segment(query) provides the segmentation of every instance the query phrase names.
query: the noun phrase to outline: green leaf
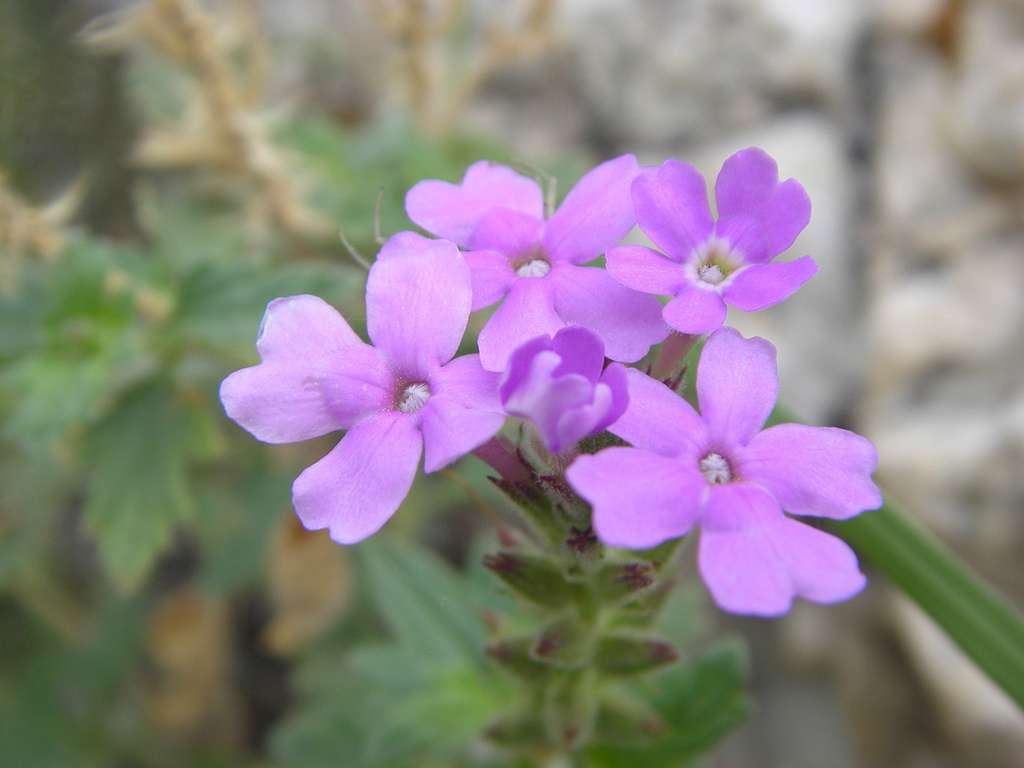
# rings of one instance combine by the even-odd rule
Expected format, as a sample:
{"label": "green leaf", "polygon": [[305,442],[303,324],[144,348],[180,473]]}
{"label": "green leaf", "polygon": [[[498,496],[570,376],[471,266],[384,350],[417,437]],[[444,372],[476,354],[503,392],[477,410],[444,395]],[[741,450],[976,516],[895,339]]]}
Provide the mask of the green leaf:
{"label": "green leaf", "polygon": [[130,393],[115,411],[88,435],[86,456],[92,465],[92,481],[84,513],[84,525],[95,536],[101,559],[108,573],[119,588],[128,591],[137,587],[153,562],[168,543],[174,526],[190,517],[194,509],[186,475],[188,448],[193,439],[188,424],[175,404],[172,390],[164,382],[152,382]]}
{"label": "green leaf", "polygon": [[742,647],[733,643],[726,643],[711,650],[689,664],[679,664],[646,682],[647,697],[657,715],[669,727],[665,733],[646,744],[627,745],[598,742],[585,751],[593,768],[629,768],[640,765],[650,768],[674,768],[686,764],[714,745],[745,719],[751,711],[751,704],[744,690],[747,665],[746,654]]}
{"label": "green leaf", "polygon": [[890,500],[879,510],[866,512],[851,520],[822,522],[822,527],[846,540],[858,554],[932,617],[969,657],[1020,706],[1024,708],[1024,622],[1017,611],[974,573],[950,550],[921,525],[895,507]]}
{"label": "green leaf", "polygon": [[483,649],[485,642],[482,624],[474,608],[468,586],[456,573],[436,556],[404,542],[385,536],[379,536],[356,549],[374,605],[387,622],[400,644],[417,649],[425,663],[471,662],[481,667],[487,667]]}

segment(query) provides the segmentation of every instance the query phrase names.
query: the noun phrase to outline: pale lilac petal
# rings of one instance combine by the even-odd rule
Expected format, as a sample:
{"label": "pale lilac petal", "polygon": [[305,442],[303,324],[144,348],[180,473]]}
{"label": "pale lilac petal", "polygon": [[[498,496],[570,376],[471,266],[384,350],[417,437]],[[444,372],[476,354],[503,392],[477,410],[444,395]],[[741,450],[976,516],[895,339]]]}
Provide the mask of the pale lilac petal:
{"label": "pale lilac petal", "polygon": [[742,269],[737,273],[723,291],[723,297],[727,303],[749,312],[758,311],[774,305],[784,300],[793,294],[817,272],[818,266],[812,258],[806,256],[792,261],[752,265]]}
{"label": "pale lilac petal", "polygon": [[313,530],[328,528],[332,539],[343,544],[356,543],[378,531],[397,509],[412,485],[421,452],[422,438],[412,415],[390,412],[372,416],[353,427],[330,453],[302,473],[293,484],[293,505],[304,527]]}
{"label": "pale lilac petal", "polygon": [[666,323],[680,333],[699,335],[710,333],[720,328],[726,319],[727,309],[721,295],[713,289],[699,287],[689,282],[685,282],[676,295],[662,310],[662,315]]}
{"label": "pale lilac petal", "polygon": [[632,184],[632,196],[639,225],[646,235],[664,251],[681,260],[708,239],[712,231],[713,223],[708,203],[706,184],[702,175],[692,166],[671,158],[657,168],[643,171]]}
{"label": "pale lilac petal", "polygon": [[502,375],[499,387],[499,396],[503,403],[516,391],[524,387],[530,378],[533,371],[534,360],[541,351],[551,351],[553,347],[552,336],[542,335],[525,342],[516,347],[509,357],[508,365]]}
{"label": "pale lilac petal", "polygon": [[752,147],[736,152],[725,161],[716,179],[715,192],[719,219],[748,216],[769,200],[778,183],[778,169],[775,160],[761,149]]}
{"label": "pale lilac petal", "polygon": [[716,603],[723,609],[734,613],[762,616],[778,616],[788,611],[795,595],[820,603],[832,603],[850,598],[863,588],[865,581],[852,550],[837,538],[785,517],[774,498],[764,489],[744,482],[712,487],[703,514],[698,558],[700,571]]}
{"label": "pale lilac petal", "polygon": [[542,335],[552,335],[566,324],[555,311],[550,278],[519,278],[513,285],[508,295],[482,329],[477,339],[482,364],[486,370],[503,372],[513,351],[522,343]]}
{"label": "pale lilac petal", "polygon": [[452,242],[438,240],[429,249],[394,255],[374,263],[370,271],[366,289],[367,325],[369,336],[401,375],[411,378],[423,378],[453,357],[463,337],[471,308],[472,293],[469,267]]}
{"label": "pale lilac petal", "polygon": [[599,337],[583,326],[570,326],[560,330],[554,335],[550,347],[561,357],[561,364],[555,371],[555,376],[570,373],[577,373],[596,383],[601,376],[605,361],[604,346]]}
{"label": "pale lilac petal", "polygon": [[615,245],[632,229],[636,222],[630,188],[639,168],[634,155],[624,155],[597,166],[580,179],[548,222],[543,237],[544,248],[550,259],[582,263],[593,260]]}
{"label": "pale lilac petal", "polygon": [[852,517],[865,510],[878,508],[882,502],[881,492],[870,478],[877,466],[877,456],[874,446],[865,438],[843,429],[816,427],[794,424],[782,424],[770,428],[756,435],[741,453],[740,472],[743,476],[766,487],[789,513],[842,519]]}
{"label": "pale lilac petal", "polygon": [[500,401],[498,390],[500,375],[483,369],[478,355],[472,354],[455,358],[437,371],[429,380],[432,392],[451,398],[467,407],[501,414],[503,410]]}
{"label": "pale lilac petal", "polygon": [[389,406],[394,396],[394,383],[388,367],[379,353],[358,338],[337,311],[316,296],[297,296],[271,301],[264,316],[257,345],[262,361],[259,365],[237,371],[225,379],[220,388],[220,397],[228,416],[260,440],[271,443],[285,443],[310,439],[349,426],[366,413]]}
{"label": "pale lilac petal", "polygon": [[543,194],[536,182],[515,172],[510,168],[485,161],[480,161],[470,166],[460,185],[434,180],[421,181],[412,187],[406,195],[406,211],[412,221],[432,234],[449,239],[460,245],[467,245],[480,219],[493,208],[507,208],[538,218],[543,218]]}
{"label": "pale lilac petal", "polygon": [[470,239],[469,244],[472,250],[486,250],[500,252],[511,258],[530,253],[539,253],[541,247],[540,238],[544,225],[542,219],[508,209],[498,208],[490,211],[482,218]]}
{"label": "pale lilac petal", "polygon": [[756,214],[764,237],[764,247],[768,258],[772,258],[788,249],[810,221],[811,209],[811,201],[803,186],[794,179],[788,179],[777,186],[771,197]]}
{"label": "pale lilac petal", "polygon": [[431,249],[436,240],[432,239],[411,231],[400,231],[389,237],[378,252],[377,260],[387,259],[395,255],[426,251]]}
{"label": "pale lilac petal", "polygon": [[704,454],[707,448],[707,432],[704,422],[688,402],[667,386],[634,368],[627,368],[625,372],[628,382],[628,404],[622,416],[609,427],[609,431],[637,447],[667,456],[679,456],[696,463],[697,459]]}
{"label": "pale lilac petal", "polygon": [[746,339],[732,328],[723,328],[710,336],[703,349],[699,361],[696,386],[701,413],[714,439],[721,442],[723,448],[746,444],[761,428],[775,405],[778,391],[778,380],[775,347],[760,337]]}
{"label": "pale lilac petal", "polygon": [[622,246],[610,249],[606,257],[606,266],[609,273],[617,282],[629,288],[646,293],[661,295],[674,295],[687,283],[683,266],[666,255],[642,246]]}
{"label": "pale lilac petal", "polygon": [[483,370],[478,355],[466,355],[455,359],[434,373],[429,382],[432,393],[422,411],[422,428],[425,446],[424,468],[427,473],[438,470],[484,443],[502,427],[506,417],[498,395],[499,374]]}
{"label": "pale lilac petal", "polygon": [[[424,468],[427,473],[439,470],[483,444],[500,430],[505,420],[505,415],[499,410],[488,410],[466,405],[464,401],[443,392],[431,397],[423,408],[421,425],[425,447]],[[493,386],[497,388],[497,374],[491,374]]]}
{"label": "pale lilac petal", "polygon": [[593,455],[581,455],[567,470],[566,477],[573,489],[592,505],[594,529],[601,540],[610,547],[647,548],[684,535],[690,530],[700,513],[701,499],[707,484],[693,465],[637,448],[610,448]]}
{"label": "pale lilac petal", "polygon": [[470,267],[472,291],[472,310],[476,311],[494,304],[506,295],[516,279],[507,257],[502,253],[494,251],[468,251],[462,256]]}
{"label": "pale lilac petal", "polygon": [[622,362],[634,362],[643,357],[651,347],[667,337],[669,330],[661,318],[661,306],[655,297],[620,286],[605,270],[594,267],[579,267],[568,264],[556,264],[549,277],[555,283],[554,294],[555,309],[565,324],[585,326],[599,336],[604,344],[606,357]]}
{"label": "pale lilac petal", "polygon": [[[719,219],[718,231],[743,251],[750,262],[766,262],[788,248],[809,222],[811,206],[809,198],[801,185],[792,178],[779,184],[777,166],[774,160],[760,149],[750,148],[736,153],[725,162],[716,183],[716,195]],[[756,223],[758,234],[757,239],[739,234],[748,224],[735,221]]]}

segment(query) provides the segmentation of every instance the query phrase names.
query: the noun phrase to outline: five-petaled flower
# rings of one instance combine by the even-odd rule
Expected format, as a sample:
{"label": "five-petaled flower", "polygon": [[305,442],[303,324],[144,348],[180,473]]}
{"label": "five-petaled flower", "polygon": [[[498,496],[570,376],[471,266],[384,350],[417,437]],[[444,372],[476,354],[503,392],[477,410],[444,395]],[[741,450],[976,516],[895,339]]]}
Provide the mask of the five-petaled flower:
{"label": "five-petaled flower", "polygon": [[333,539],[344,544],[357,542],[376,532],[391,516],[409,491],[423,451],[425,472],[438,470],[487,441],[500,429],[505,419],[497,396],[498,374],[483,371],[476,354],[453,358],[466,330],[471,304],[470,271],[453,243],[445,241],[420,242],[409,248],[401,237],[385,245],[370,272],[366,289],[367,329],[374,346],[362,342],[338,312],[316,296],[296,296],[273,300],[267,308],[257,340],[261,364],[232,373],[222,384],[220,394],[227,415],[263,442],[286,443],[310,439],[341,429],[349,430],[334,449],[295,479],[292,502],[303,524],[310,529],[328,528]]}
{"label": "five-petaled flower", "polygon": [[802,186],[792,179],[779,183],[776,162],[761,149],[751,148],[739,151],[726,160],[715,182],[718,220],[712,220],[704,178],[692,165],[670,159],[657,168],[642,172],[632,184],[632,195],[640,227],[664,253],[641,246],[621,246],[607,252],[607,269],[623,285],[640,291],[673,297],[663,309],[664,320],[675,329],[686,334],[707,334],[722,326],[726,316],[726,303],[748,312],[757,311],[783,301],[814,275],[818,267],[810,256],[773,264],[770,260],[790,247],[810,219],[810,201]]}
{"label": "five-petaled flower", "polygon": [[688,533],[694,525],[700,524],[699,565],[701,573],[718,605],[731,612],[768,616],[786,613],[795,595],[823,604],[843,600],[859,592],[865,583],[853,551],[839,539],[788,517],[783,513],[844,519],[881,505],[881,495],[870,477],[877,464],[875,448],[867,439],[842,429],[783,424],[761,430],[776,401],[778,382],[774,346],[760,338],[747,339],[727,327],[711,335],[702,351],[697,374],[697,392],[701,413],[661,383],[634,369],[629,370],[630,402],[625,413],[609,430],[634,446],[611,448],[578,458],[566,473],[571,486],[593,505],[594,526],[601,540],[612,546],[644,549]]}
{"label": "five-petaled flower", "polygon": [[472,272],[474,311],[504,300],[478,336],[482,366],[489,370],[503,371],[514,348],[535,337],[552,334],[567,325],[585,326],[602,338],[608,358],[625,362],[637,361],[668,334],[657,299],[621,286],[602,268],[582,266],[615,245],[636,223],[629,189],[639,169],[635,157],[626,154],[595,167],[577,183],[551,218],[545,221],[542,191],[537,183],[508,168],[483,161],[472,164],[459,185],[435,180],[421,181],[409,190],[406,200],[407,213],[414,222],[432,234],[452,240],[463,248]]}
{"label": "five-petaled flower", "polygon": [[502,402],[508,414],[526,419],[533,423],[549,451],[558,454],[572,448],[581,439],[603,430],[622,415],[628,402],[626,369],[616,362],[604,367],[604,348],[599,338],[583,327],[568,327],[557,332],[553,337],[541,336],[522,345],[514,351],[499,388]]}

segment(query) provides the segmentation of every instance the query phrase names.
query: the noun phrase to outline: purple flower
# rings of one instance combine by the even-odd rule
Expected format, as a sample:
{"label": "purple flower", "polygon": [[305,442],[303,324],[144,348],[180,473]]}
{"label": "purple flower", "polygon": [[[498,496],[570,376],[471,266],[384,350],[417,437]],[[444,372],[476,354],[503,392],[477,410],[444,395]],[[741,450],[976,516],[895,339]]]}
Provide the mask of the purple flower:
{"label": "purple flower", "polygon": [[786,423],[761,430],[776,401],[778,384],[774,346],[760,338],[747,339],[727,327],[714,333],[705,344],[697,372],[697,392],[701,414],[666,386],[632,368],[629,372],[630,403],[624,415],[609,429],[635,447],[618,447],[579,457],[566,473],[570,484],[593,505],[593,524],[600,538],[613,547],[644,548],[687,534],[694,525],[700,524],[699,569],[716,602],[726,611],[769,616],[785,613],[796,595],[822,604],[843,600],[859,592],[865,583],[853,551],[839,539],[787,517],[784,513],[844,519],[881,505],[881,495],[870,477],[877,464],[876,450],[868,440],[846,430]]}
{"label": "purple flower", "polygon": [[430,179],[416,184],[406,196],[406,210],[413,221],[432,234],[452,240],[463,248],[472,273],[474,311],[504,300],[479,334],[480,361],[487,370],[503,371],[514,348],[536,336],[553,334],[566,325],[581,325],[594,331],[602,340],[609,358],[627,362],[639,360],[652,345],[664,339],[669,331],[661,320],[658,301],[617,284],[603,269],[583,267],[616,243],[636,224],[629,188],[639,169],[635,157],[625,155],[599,165],[581,179],[551,218],[545,222],[540,186],[508,168],[483,161],[471,165],[460,185]]}
{"label": "purple flower", "polygon": [[599,338],[584,327],[569,327],[558,331],[553,337],[542,336],[525,343],[514,351],[499,388],[500,397],[508,414],[530,420],[535,425],[548,450],[557,454],[572,448],[580,439],[604,430],[623,414],[628,401],[626,370],[619,364],[613,363],[604,369],[604,348]]}
{"label": "purple flower", "polygon": [[390,518],[409,491],[423,450],[425,472],[436,471],[485,442],[501,428],[504,418],[497,395],[498,375],[483,371],[476,354],[452,359],[463,337],[471,309],[470,271],[454,245],[447,241],[411,242],[402,235],[387,244],[370,271],[366,291],[368,334],[374,346],[362,342],[338,312],[316,296],[299,296],[277,299],[269,303],[256,341],[261,364],[232,373],[221,385],[220,394],[227,415],[260,440],[274,444],[307,440],[341,429],[348,430],[336,447],[295,479],[292,502],[301,521],[309,529],[329,528],[332,539],[348,545],[375,533]]}
{"label": "purple flower", "polygon": [[739,151],[726,160],[718,176],[715,188],[719,220],[711,219],[704,179],[693,166],[673,159],[639,175],[632,185],[632,196],[640,227],[664,253],[640,246],[622,246],[607,252],[607,269],[622,285],[644,292],[675,297],[662,309],[665,321],[676,330],[689,334],[708,334],[724,324],[727,303],[752,313],[783,301],[814,275],[818,267],[810,256],[776,264],[770,261],[789,247],[810,220],[810,201],[802,186],[792,179],[779,183],[776,162],[761,149],[751,148]]}

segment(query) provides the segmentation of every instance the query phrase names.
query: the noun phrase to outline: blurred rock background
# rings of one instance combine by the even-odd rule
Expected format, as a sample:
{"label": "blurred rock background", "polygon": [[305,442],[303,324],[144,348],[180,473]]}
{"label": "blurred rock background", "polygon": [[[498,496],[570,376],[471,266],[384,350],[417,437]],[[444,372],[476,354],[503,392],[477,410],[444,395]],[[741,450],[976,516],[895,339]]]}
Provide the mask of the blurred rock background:
{"label": "blurred rock background", "polygon": [[[257,15],[270,40],[269,103],[315,106],[341,125],[357,129],[397,110],[408,110],[425,134],[482,134],[539,167],[555,169],[628,151],[653,164],[669,156],[687,159],[713,175],[724,157],[741,146],[761,145],[806,186],[815,207],[811,223],[791,253],[814,255],[822,271],[796,298],[771,311],[733,320],[744,332],[765,335],[780,348],[783,397],[811,421],[853,427],[877,442],[884,486],[1014,601],[1024,606],[1024,243],[1024,3],[1014,0],[659,0],[422,1],[424,18],[440,18],[448,6],[465,5],[457,24],[436,39],[422,39],[402,25],[402,2],[359,0],[264,0]],[[827,611],[800,606],[786,622],[727,621],[754,641],[754,688],[760,710],[709,762],[721,766],[976,768],[1024,766],[1024,719],[1011,703],[975,671],[923,616],[876,581],[861,600]],[[24,99],[0,111],[1,159],[28,196],[43,201],[70,181],[88,157],[111,182],[90,196],[86,212],[113,232],[129,228],[116,182],[127,173],[115,149],[137,130],[123,103],[123,61],[97,60],[78,51],[70,34],[100,13],[130,5],[112,0],[47,0],[0,59],[41,42],[23,38],[49,29],[60,56],[33,60],[32,89],[52,92],[38,103]],[[186,591],[171,594],[150,622],[154,677],[149,698],[156,716],[180,731],[217,721],[218,739],[238,739],[229,701],[216,692],[218,654],[226,654],[225,607]],[[262,638],[279,654],[315,635],[349,603],[346,593],[306,596],[292,549],[341,574],[347,565],[282,523],[269,546],[272,615]],[[190,641],[212,648],[209,665],[174,674]],[[501,36],[504,29],[521,30],[513,45]]]}

